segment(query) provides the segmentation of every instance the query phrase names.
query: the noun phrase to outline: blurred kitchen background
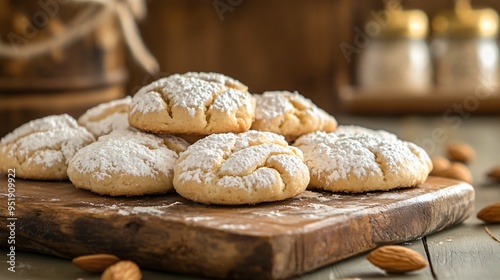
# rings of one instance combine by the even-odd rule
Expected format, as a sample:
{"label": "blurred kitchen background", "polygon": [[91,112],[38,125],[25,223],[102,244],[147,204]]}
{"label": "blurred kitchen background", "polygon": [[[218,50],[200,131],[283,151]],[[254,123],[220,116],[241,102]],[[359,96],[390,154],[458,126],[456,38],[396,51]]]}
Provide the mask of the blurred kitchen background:
{"label": "blurred kitchen background", "polygon": [[[444,114],[449,111],[454,114],[494,114],[500,111],[500,97],[496,88],[500,78],[497,36],[499,1],[488,0],[466,1],[406,0],[402,1],[362,0],[318,0],[310,1],[288,0],[167,0],[111,0],[107,1],[85,0],[0,0],[0,118],[2,122],[1,135],[32,119],[51,114],[69,113],[77,117],[87,109],[102,102],[133,94],[141,87],[161,76],[190,71],[220,72],[235,78],[248,85],[252,93],[274,90],[298,91],[335,116],[344,114],[361,115]],[[148,49],[159,64],[158,73],[153,73],[155,66],[148,53]]]}

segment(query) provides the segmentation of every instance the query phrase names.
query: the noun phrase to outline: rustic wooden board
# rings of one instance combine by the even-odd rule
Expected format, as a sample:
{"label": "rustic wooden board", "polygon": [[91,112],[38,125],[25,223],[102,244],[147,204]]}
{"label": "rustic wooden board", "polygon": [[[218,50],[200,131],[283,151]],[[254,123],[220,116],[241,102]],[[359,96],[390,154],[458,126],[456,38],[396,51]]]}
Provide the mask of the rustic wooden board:
{"label": "rustic wooden board", "polygon": [[[426,183],[416,188],[386,192],[376,192],[360,195],[346,195],[307,191],[298,197],[281,202],[241,207],[227,207],[209,206],[193,203],[174,194],[161,196],[136,198],[115,198],[105,197],[74,188],[69,182],[54,182],[16,181],[16,248],[20,249],[69,258],[79,255],[97,253],[110,253],[138,262],[141,267],[211,277],[268,279],[273,278],[284,278],[304,273],[387,243],[397,243],[418,238],[465,220],[473,212],[474,198],[474,189],[468,184],[444,178],[430,177]],[[7,213],[2,209],[0,223],[0,240],[7,240]],[[6,205],[6,184],[2,184],[2,199]]]}

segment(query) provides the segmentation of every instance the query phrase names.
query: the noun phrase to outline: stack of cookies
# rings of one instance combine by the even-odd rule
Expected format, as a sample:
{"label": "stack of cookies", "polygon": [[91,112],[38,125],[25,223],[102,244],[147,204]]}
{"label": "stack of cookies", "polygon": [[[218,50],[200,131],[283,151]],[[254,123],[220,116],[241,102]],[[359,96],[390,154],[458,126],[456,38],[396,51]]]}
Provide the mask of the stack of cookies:
{"label": "stack of cookies", "polygon": [[103,195],[128,196],[159,194],[175,191],[183,197],[200,203],[232,205],[257,203],[282,200],[298,195],[308,188],[353,193],[415,186],[424,182],[432,168],[431,162],[424,150],[414,144],[402,141],[392,134],[358,127],[337,127],[336,119],[296,92],[272,91],[252,95],[245,84],[221,74],[188,72],[160,79],[140,89],[134,96],[102,104],[89,110],[76,121],[67,115],[53,116],[33,121],[22,126],[3,138],[0,143],[0,172],[6,173],[8,168],[16,167],[21,178],[46,180],[70,180],[76,187],[86,189]]}

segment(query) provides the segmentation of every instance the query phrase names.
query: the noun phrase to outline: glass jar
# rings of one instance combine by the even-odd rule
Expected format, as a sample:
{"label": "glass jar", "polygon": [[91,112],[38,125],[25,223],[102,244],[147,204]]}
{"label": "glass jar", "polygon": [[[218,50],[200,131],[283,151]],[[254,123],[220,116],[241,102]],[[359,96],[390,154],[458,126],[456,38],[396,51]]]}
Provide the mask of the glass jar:
{"label": "glass jar", "polygon": [[[403,10],[399,4],[399,8],[389,7],[387,3],[384,11],[385,17],[385,22],[380,23],[380,31],[374,35],[365,49],[361,51],[357,67],[357,78],[359,86],[365,88],[372,90],[403,90],[410,93],[425,93],[433,85],[431,56],[426,39],[428,31],[428,19],[425,13],[419,10]],[[374,18],[365,25],[366,29],[375,22]],[[381,13],[372,12],[373,16]]]}
{"label": "glass jar", "polygon": [[436,15],[432,22],[434,38],[431,46],[435,62],[436,83],[438,87],[452,89],[473,89],[480,85],[489,86],[499,85],[500,77],[499,61],[500,57],[499,47],[496,39],[497,35],[499,18],[497,12],[492,9],[472,9],[469,2],[465,0],[458,0],[454,10],[442,12]]}

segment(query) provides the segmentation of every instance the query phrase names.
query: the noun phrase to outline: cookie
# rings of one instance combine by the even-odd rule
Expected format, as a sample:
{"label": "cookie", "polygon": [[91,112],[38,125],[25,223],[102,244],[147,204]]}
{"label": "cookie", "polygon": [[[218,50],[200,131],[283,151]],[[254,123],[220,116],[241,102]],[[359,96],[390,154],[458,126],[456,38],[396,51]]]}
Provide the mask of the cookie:
{"label": "cookie", "polygon": [[132,97],[128,96],[124,98],[103,103],[86,111],[78,120],[79,124],[85,127],[96,137],[108,134],[115,130],[124,129],[129,128],[128,118],[129,110],[129,105]]}
{"label": "cookie", "polygon": [[4,137],[0,141],[0,173],[7,173],[8,169],[15,168],[16,172],[16,177],[27,179],[42,180],[64,180],[68,179],[67,172],[67,167],[70,160],[77,151],[87,145],[95,141],[94,136],[84,128],[78,125],[77,121],[69,115],[64,114],[45,117],[34,120],[19,127]]}
{"label": "cookie", "polygon": [[255,120],[251,128],[255,130],[273,132],[279,134],[284,135],[287,141],[292,141],[302,135],[316,131],[334,132],[337,126],[337,122],[335,118],[316,106],[313,102],[296,92],[293,93],[285,91],[269,91],[259,95],[254,95],[256,101]]}
{"label": "cookie", "polygon": [[174,187],[181,196],[200,203],[229,205],[252,204],[263,202],[283,200],[302,193],[307,187],[309,180],[309,172],[302,160],[302,152],[297,148],[289,146],[283,137],[274,133],[254,131],[237,134],[231,133],[209,135],[190,146],[180,157],[175,166],[174,173]]}
{"label": "cookie", "polygon": [[388,141],[397,140],[398,138],[395,134],[388,132],[384,130],[374,130],[359,126],[353,125],[341,125],[343,126],[339,126],[335,132],[336,135],[340,137],[346,137],[358,135],[372,135],[377,137],[384,138],[388,139]]}
{"label": "cookie", "polygon": [[426,152],[415,144],[398,139],[396,135],[383,131],[375,131],[357,127],[341,127],[334,133],[316,132],[302,136],[295,141],[294,145],[303,151],[304,161],[309,168],[311,177],[310,188],[340,192],[357,193],[362,192],[394,189],[415,186],[425,182],[432,168],[432,163]]}
{"label": "cookie", "polygon": [[69,179],[78,188],[86,189],[102,195],[121,196],[135,196],[166,193],[173,190],[173,168],[180,152],[184,151],[188,145],[184,140],[173,136],[158,136],[150,134],[125,130],[116,130],[110,134],[101,137],[95,142],[78,151],[69,163],[68,172]]}
{"label": "cookie", "polygon": [[219,73],[207,72],[188,72],[182,75],[188,77],[190,77],[200,79],[210,82],[214,82],[225,85],[227,87],[246,92],[248,92],[248,87],[237,80],[227,76]]}
{"label": "cookie", "polygon": [[[131,126],[143,131],[161,134],[184,134],[207,135],[215,133],[238,132],[243,132],[249,129],[254,119],[255,101],[252,95],[246,91],[235,89],[247,87],[238,85],[237,81],[219,74],[187,73],[183,75],[176,74],[156,81],[142,88],[134,95],[130,107],[129,122]],[[218,77],[218,79],[208,79],[211,77]]]}

